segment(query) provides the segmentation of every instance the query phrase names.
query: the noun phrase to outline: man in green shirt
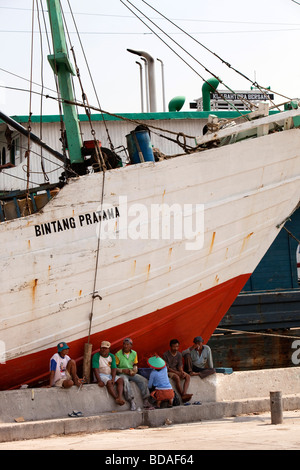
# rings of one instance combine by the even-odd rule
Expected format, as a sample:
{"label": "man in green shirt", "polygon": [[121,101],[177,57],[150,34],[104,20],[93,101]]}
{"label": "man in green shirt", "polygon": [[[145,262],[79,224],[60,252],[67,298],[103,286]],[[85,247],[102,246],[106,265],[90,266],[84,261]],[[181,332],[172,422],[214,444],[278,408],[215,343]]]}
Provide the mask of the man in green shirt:
{"label": "man in green shirt", "polygon": [[[116,376],[116,364],[114,355],[110,353],[110,348],[111,344],[107,341],[102,341],[99,353],[94,354],[92,360],[92,367],[99,387],[103,387],[106,386],[109,394],[114,398],[117,404],[121,406],[125,404],[125,402],[122,397],[124,384],[122,377]],[[114,387],[114,386],[115,382],[117,387],[117,392]]]}
{"label": "man in green shirt", "polygon": [[150,396],[150,392],[148,387],[148,383],[147,379],[137,373],[138,371],[138,360],[136,350],[135,352],[132,348],[133,341],[129,338],[125,338],[123,342],[123,347],[115,355],[116,364],[117,368],[117,374],[123,379],[124,383],[124,391],[125,399],[130,402],[132,411],[136,410],[136,406],[130,382],[135,382],[139,389],[140,389],[144,404],[144,408],[151,409],[153,408],[148,399]]}

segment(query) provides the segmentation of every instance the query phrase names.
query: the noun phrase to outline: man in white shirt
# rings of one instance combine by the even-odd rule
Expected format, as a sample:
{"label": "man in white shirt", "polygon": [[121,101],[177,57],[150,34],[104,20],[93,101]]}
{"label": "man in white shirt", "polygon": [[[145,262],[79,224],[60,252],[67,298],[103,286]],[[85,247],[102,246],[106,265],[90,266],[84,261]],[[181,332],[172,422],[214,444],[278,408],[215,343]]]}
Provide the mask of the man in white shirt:
{"label": "man in white shirt", "polygon": [[202,379],[216,372],[213,365],[213,361],[212,354],[211,350],[209,346],[203,344],[203,338],[199,336],[194,338],[193,345],[189,348],[182,352],[185,364],[185,369],[188,374],[192,376],[198,376]]}
{"label": "man in white shirt", "polygon": [[70,358],[69,354],[69,346],[64,342],[60,342],[57,346],[58,352],[53,355],[50,360],[50,387],[71,388],[74,384],[78,387],[84,383],[84,379],[79,379],[77,375],[77,371],[76,362]]}

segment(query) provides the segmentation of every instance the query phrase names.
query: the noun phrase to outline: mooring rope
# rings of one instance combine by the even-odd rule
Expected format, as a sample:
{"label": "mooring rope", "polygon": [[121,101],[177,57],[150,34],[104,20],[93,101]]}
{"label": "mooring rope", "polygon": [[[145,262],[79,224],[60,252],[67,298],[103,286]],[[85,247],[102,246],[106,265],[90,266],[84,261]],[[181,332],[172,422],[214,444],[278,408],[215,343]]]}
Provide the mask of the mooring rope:
{"label": "mooring rope", "polygon": [[[97,241],[96,260],[94,278],[92,296],[92,302],[90,315],[89,319],[88,344],[90,343],[90,339],[94,309],[94,302],[97,297],[102,301],[102,297],[97,293],[96,289],[96,285],[98,273],[99,256],[100,252],[101,236],[101,231],[102,215],[100,218],[99,228],[99,232],[97,235]],[[102,181],[101,202],[101,210],[100,214],[102,214],[103,203],[104,199],[105,174],[106,172],[104,167],[102,173],[103,177]]]}
{"label": "mooring rope", "polygon": [[246,334],[263,336],[278,337],[293,339],[299,339],[300,341],[300,333],[299,336],[292,336],[286,335],[276,334],[261,332],[257,332],[242,330],[231,329],[221,328],[217,327],[215,331],[228,332],[233,333]]}

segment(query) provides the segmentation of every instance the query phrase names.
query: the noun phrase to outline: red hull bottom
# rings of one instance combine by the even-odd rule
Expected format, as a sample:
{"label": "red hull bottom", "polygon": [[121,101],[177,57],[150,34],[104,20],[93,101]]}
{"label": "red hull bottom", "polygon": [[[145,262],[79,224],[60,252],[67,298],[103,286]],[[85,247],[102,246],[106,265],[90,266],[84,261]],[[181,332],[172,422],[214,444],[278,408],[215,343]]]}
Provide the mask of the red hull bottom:
{"label": "red hull bottom", "polygon": [[[169,347],[169,340],[176,337],[180,343],[180,350],[185,349],[191,345],[194,337],[201,335],[206,343],[249,278],[251,274],[245,274],[217,286],[147,315],[100,332],[91,336],[90,341],[93,346],[93,352],[99,350],[101,340],[107,340],[111,342],[111,351],[115,352],[120,348],[125,337],[131,337],[133,341],[133,348],[137,351],[140,367],[146,366],[146,359],[155,353],[162,355]],[[21,384],[33,385],[46,380],[49,374],[49,359],[57,351],[56,347],[15,359],[0,365],[0,390],[19,388]],[[70,345],[70,355],[80,366],[83,356],[84,345],[87,341],[87,337],[70,343],[67,338],[60,338]]]}

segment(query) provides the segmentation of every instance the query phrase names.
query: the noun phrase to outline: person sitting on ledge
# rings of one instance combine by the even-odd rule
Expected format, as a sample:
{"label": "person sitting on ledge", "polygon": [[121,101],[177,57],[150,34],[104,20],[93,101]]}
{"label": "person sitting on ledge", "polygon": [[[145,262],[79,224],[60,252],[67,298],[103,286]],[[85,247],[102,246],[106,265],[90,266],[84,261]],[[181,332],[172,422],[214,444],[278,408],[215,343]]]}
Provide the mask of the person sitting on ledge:
{"label": "person sitting on ledge", "polygon": [[151,396],[156,400],[156,407],[160,408],[162,401],[168,401],[168,407],[173,407],[174,392],[171,385],[168,377],[168,373],[166,363],[162,358],[157,356],[154,356],[148,359],[148,365],[153,369],[150,374],[148,385],[150,390],[154,386],[155,390],[151,392]]}
{"label": "person sitting on ledge", "polygon": [[[100,347],[100,351],[94,354],[92,360],[92,367],[99,387],[103,387],[106,386],[108,393],[114,398],[116,403],[121,406],[125,404],[125,402],[122,397],[124,385],[123,380],[120,376],[116,376],[116,364],[114,355],[110,352],[110,348],[111,344],[107,341],[102,341]],[[117,386],[117,393],[115,390],[114,386],[115,382]]]}
{"label": "person sitting on ledge", "polygon": [[79,387],[84,383],[84,379],[79,379],[77,375],[77,371],[76,362],[70,358],[69,354],[69,346],[64,342],[62,342],[57,345],[58,352],[53,355],[50,360],[50,382],[48,387],[71,388],[74,384]]}
{"label": "person sitting on ledge", "polygon": [[137,352],[132,349],[133,342],[131,338],[125,338],[123,341],[123,347],[115,355],[116,364],[117,368],[117,374],[123,379],[124,383],[124,391],[125,399],[130,402],[130,408],[133,412],[137,409],[136,404],[134,400],[134,395],[131,386],[130,382],[134,382],[138,387],[141,393],[143,401],[143,405],[145,409],[153,409],[153,407],[149,401],[150,394],[148,386],[148,382],[146,378],[138,374],[138,361]]}
{"label": "person sitting on ledge", "polygon": [[[163,358],[166,362],[168,371],[168,375],[174,382],[177,390],[181,396],[183,403],[185,403],[189,401],[193,395],[187,393],[188,388],[190,383],[190,375],[183,371],[183,362],[182,355],[179,351],[179,341],[176,339],[172,339],[170,342],[170,350],[163,354]],[[181,384],[181,379],[184,383],[182,388]]]}
{"label": "person sitting on ledge", "polygon": [[200,336],[196,336],[193,341],[194,344],[189,348],[183,351],[182,355],[183,355],[185,366],[184,368],[187,373],[192,376],[198,376],[202,379],[216,372],[213,365],[213,361],[211,349],[209,346],[203,344],[203,338]]}

